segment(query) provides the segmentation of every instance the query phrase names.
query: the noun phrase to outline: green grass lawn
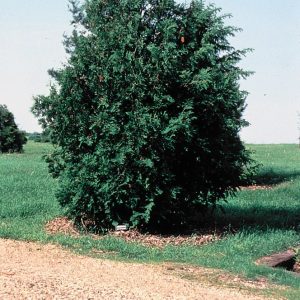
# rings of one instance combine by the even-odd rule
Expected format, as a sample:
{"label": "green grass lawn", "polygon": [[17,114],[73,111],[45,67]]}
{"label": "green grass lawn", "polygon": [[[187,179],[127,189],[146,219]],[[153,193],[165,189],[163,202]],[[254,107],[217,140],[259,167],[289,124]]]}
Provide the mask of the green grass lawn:
{"label": "green grass lawn", "polygon": [[[55,196],[56,182],[48,175],[46,163],[42,159],[42,155],[51,151],[51,146],[47,144],[29,142],[26,146],[24,154],[0,154],[0,237],[45,242],[55,242],[81,253],[90,253],[97,249],[108,253],[103,256],[118,259],[145,262],[177,262],[221,269],[252,279],[265,277],[271,282],[287,286],[280,294],[292,299],[300,298],[300,278],[284,270],[264,267],[255,265],[255,260],[259,257],[283,250],[300,243],[300,150],[297,145],[247,145],[254,151],[253,156],[261,165],[256,181],[261,184],[276,184],[275,188],[264,190],[243,190],[237,193],[236,197],[230,198],[223,206],[226,213],[218,212],[215,219],[216,226],[228,228],[228,232],[223,239],[204,246],[167,246],[162,249],[152,248],[133,243],[127,243],[123,240],[111,237],[95,240],[88,236],[84,236],[77,238],[59,235],[51,236],[45,233],[43,227],[46,222],[64,213],[56,202]],[[237,233],[232,234],[232,228],[237,229]]]}

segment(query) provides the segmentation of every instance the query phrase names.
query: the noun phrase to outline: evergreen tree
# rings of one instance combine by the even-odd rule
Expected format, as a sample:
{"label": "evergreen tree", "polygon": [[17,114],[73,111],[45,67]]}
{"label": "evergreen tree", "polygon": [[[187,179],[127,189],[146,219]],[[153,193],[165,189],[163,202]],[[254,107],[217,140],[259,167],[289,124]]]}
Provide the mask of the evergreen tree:
{"label": "evergreen tree", "polygon": [[25,132],[20,131],[15,123],[13,114],[9,111],[5,105],[0,105],[0,153],[11,152],[20,152],[23,150],[23,146],[26,142],[26,137]]}
{"label": "evergreen tree", "polygon": [[219,16],[220,10],[212,6],[205,6],[202,1],[192,1],[188,7],[171,0],[152,1],[138,0],[86,0],[82,7],[71,0],[75,27],[72,35],[65,40],[66,51],[69,55],[68,63],[60,69],[48,72],[56,81],[56,85],[52,86],[49,95],[36,97],[33,111],[44,127],[50,130],[52,140],[56,146],[54,153],[47,158],[52,175],[59,178],[60,186],[57,196],[61,205],[67,208],[68,214],[78,219],[87,217],[97,229],[107,229],[117,224],[128,223],[132,226],[154,226],[186,224],[194,212],[205,212],[209,206],[215,207],[218,201],[235,192],[249,169],[250,158],[239,136],[240,129],[247,124],[242,117],[245,104],[246,92],[240,90],[239,81],[249,74],[236,65],[247,51],[234,49],[227,41],[238,29],[224,25],[225,16]]}

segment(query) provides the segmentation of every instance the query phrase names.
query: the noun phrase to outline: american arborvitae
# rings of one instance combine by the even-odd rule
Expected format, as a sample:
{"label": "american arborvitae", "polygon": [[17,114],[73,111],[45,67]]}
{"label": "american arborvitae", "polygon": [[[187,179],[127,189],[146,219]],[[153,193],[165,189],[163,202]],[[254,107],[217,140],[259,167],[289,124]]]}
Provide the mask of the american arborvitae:
{"label": "american arborvitae", "polygon": [[95,229],[106,230],[117,224],[128,223],[132,227],[186,225],[192,216],[206,211],[208,207],[215,207],[218,201],[235,192],[249,169],[250,157],[239,137],[239,131],[247,123],[241,118],[245,105],[246,92],[240,90],[239,80],[249,75],[237,65],[247,51],[234,49],[227,41],[238,29],[224,25],[225,16],[219,15],[220,10],[212,6],[205,6],[202,1],[192,1],[187,7],[170,0],[156,1],[128,0],[119,1],[87,0],[81,7],[71,0],[74,28],[73,34],[64,41],[69,60],[61,69],[48,72],[57,82],[51,87],[49,95],[36,97],[33,111],[44,127],[50,130],[55,150],[48,160],[51,173],[59,179],[58,199],[69,215],[78,219],[88,219]]}

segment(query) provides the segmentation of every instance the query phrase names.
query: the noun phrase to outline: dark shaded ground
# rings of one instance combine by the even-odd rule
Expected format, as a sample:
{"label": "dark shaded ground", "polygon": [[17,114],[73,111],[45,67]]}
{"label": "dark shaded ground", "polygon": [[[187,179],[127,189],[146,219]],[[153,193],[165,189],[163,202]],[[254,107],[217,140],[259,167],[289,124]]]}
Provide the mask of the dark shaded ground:
{"label": "dark shaded ground", "polygon": [[258,185],[272,185],[279,184],[285,182],[290,181],[300,176],[300,172],[296,170],[292,172],[288,171],[286,172],[282,170],[276,170],[276,168],[267,168],[263,167],[257,174],[253,176],[253,182]]}

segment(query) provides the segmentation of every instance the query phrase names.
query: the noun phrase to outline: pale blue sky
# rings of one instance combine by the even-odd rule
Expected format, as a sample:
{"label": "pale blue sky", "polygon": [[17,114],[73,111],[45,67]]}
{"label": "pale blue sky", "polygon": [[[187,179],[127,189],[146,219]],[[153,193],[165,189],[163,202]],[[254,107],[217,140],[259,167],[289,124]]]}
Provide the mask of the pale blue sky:
{"label": "pale blue sky", "polygon": [[[239,33],[231,41],[236,48],[255,48],[254,52],[249,54],[240,65],[247,69],[257,72],[240,85],[250,92],[247,101],[248,106],[245,113],[245,117],[251,124],[248,128],[242,129],[241,138],[248,143],[297,143],[299,134],[297,112],[300,112],[300,0],[206,0],[207,4],[212,2],[223,9],[223,13],[232,13],[233,17],[227,23],[243,28],[243,32]],[[50,80],[47,74],[49,68],[60,66],[66,57],[62,44],[63,33],[70,31],[70,14],[67,9],[67,0],[10,0],[1,2],[0,19],[0,104],[6,104],[13,113],[20,128],[29,131],[39,130],[36,120],[29,111],[32,104],[32,96],[42,93],[47,93]]]}
{"label": "pale blue sky", "polygon": [[231,42],[236,48],[254,48],[254,52],[248,55],[241,64],[244,68],[255,71],[253,75],[240,85],[250,92],[247,101],[248,106],[245,113],[245,117],[252,125],[242,130],[241,136],[246,142],[261,143],[297,143],[299,135],[297,111],[300,113],[300,0],[216,0],[208,2],[214,2],[217,6],[222,7],[224,12],[229,12],[233,14],[233,18],[229,20],[230,24],[243,28],[243,32],[239,33]]}

